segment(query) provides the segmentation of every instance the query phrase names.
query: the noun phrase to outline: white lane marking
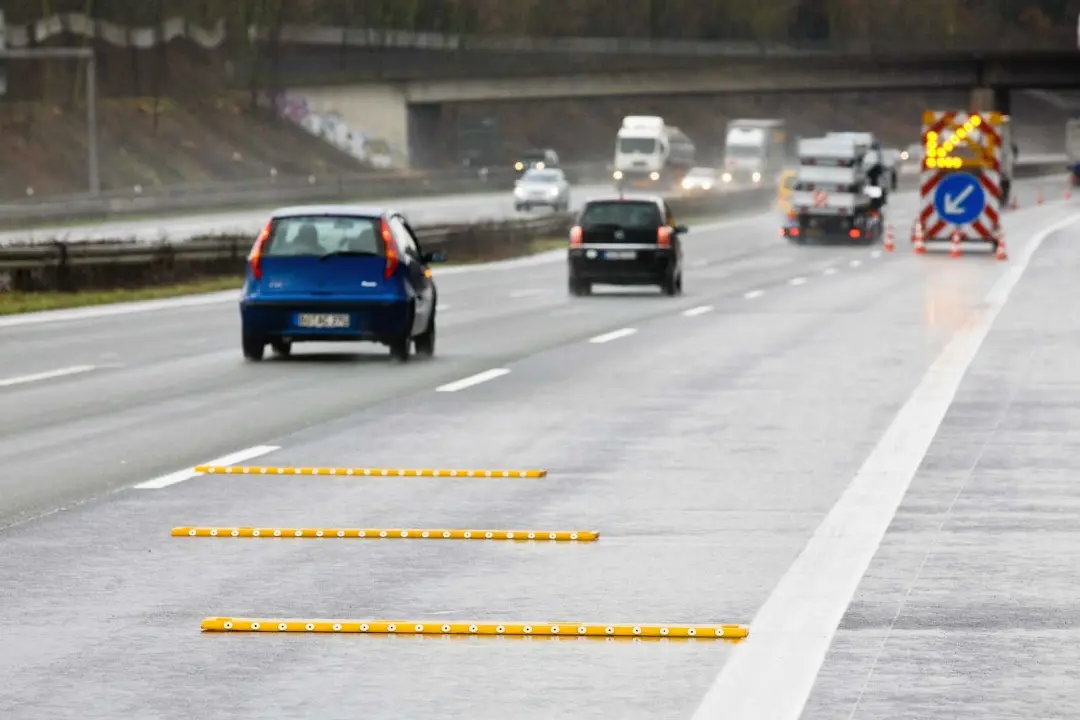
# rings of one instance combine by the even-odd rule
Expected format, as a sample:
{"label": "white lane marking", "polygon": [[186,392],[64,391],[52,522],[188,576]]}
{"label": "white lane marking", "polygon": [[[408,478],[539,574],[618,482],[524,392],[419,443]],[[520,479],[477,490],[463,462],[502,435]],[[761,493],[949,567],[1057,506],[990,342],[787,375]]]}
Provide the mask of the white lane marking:
{"label": "white lane marking", "polygon": [[487,370],[451,383],[445,384],[436,388],[436,392],[456,392],[488,381],[505,375],[511,372],[509,369],[501,368],[496,368]]}
{"label": "white lane marking", "polygon": [[839,624],[962,382],[990,329],[1044,239],[1080,219],[1080,213],[1055,224],[1033,237],[1016,264],[1008,270],[986,296],[982,310],[955,336],[927,372],[848,487],[751,622],[749,639],[735,647],[692,719],[721,718],[728,720],[799,720]]}
{"label": "white lane marking", "polygon": [[0,387],[8,387],[47,380],[70,376],[90,372],[98,368],[90,364],[63,368],[55,370],[19,376],[14,376],[6,378],[0,378]]}
{"label": "white lane marking", "polygon": [[789,285],[797,286],[805,284],[808,280],[804,277],[796,277],[789,280]]}
{"label": "white lane marking", "polygon": [[879,258],[882,254],[880,250],[875,250],[871,252],[871,257],[875,259]]}
{"label": "white lane marking", "polygon": [[589,342],[595,344],[602,344],[635,334],[637,330],[633,328],[624,328],[604,334],[596,336],[590,339]]}
{"label": "white lane marking", "polygon": [[440,304],[442,303],[436,305],[436,311],[440,311],[439,312],[448,310],[452,307],[451,306],[447,304]]}
{"label": "white lane marking", "polygon": [[693,308],[683,311],[682,315],[688,317],[692,317],[704,314],[711,311],[715,308],[710,305],[706,305]]}
{"label": "white lane marking", "polygon": [[190,308],[214,305],[239,300],[241,294],[238,289],[220,292],[186,297],[112,304],[99,306],[34,312],[0,318],[0,328],[68,321],[77,321],[165,310]]}
{"label": "white lane marking", "polygon": [[765,292],[761,290],[754,290],[745,293],[743,297],[746,299],[755,299],[762,296]]}
{"label": "white lane marking", "polygon": [[853,260],[849,262],[849,266],[853,268],[858,267],[862,264],[860,260]]}
{"label": "white lane marking", "polygon": [[828,267],[823,270],[823,274],[827,275],[831,275],[836,274],[837,270],[836,269],[831,267]]}
{"label": "white lane marking", "polygon": [[[280,446],[256,446],[200,464],[221,466],[230,465],[248,460],[279,450]],[[203,473],[196,472],[194,466],[189,468],[153,479],[133,486],[137,489],[160,489],[203,475]]]}
{"label": "white lane marking", "polygon": [[511,292],[509,295],[510,298],[522,298],[540,295],[546,291],[539,289],[526,289]]}

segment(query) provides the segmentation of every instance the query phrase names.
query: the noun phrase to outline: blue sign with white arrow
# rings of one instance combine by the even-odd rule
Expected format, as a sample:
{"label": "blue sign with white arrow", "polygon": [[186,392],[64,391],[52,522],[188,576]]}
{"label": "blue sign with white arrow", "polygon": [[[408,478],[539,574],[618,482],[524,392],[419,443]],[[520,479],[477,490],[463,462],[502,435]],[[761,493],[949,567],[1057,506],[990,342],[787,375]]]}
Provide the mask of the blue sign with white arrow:
{"label": "blue sign with white arrow", "polygon": [[979,218],[986,206],[986,194],[977,177],[968,173],[953,173],[945,177],[936,188],[933,202],[938,215],[942,220],[955,225],[965,225]]}

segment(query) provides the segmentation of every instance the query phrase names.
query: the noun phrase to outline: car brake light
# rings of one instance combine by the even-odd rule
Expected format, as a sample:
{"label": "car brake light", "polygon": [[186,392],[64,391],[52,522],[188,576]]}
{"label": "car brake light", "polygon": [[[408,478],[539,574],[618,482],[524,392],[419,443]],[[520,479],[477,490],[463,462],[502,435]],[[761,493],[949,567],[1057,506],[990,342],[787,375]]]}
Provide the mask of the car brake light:
{"label": "car brake light", "polygon": [[860,231],[857,229],[853,229],[849,231],[849,236],[852,238],[856,238],[860,237]]}
{"label": "car brake light", "polygon": [[256,280],[261,280],[262,276],[261,261],[263,249],[267,240],[270,235],[272,221],[266,224],[258,236],[252,248],[248,258],[249,264],[253,275]]}
{"label": "car brake light", "polygon": [[396,270],[398,265],[398,257],[396,251],[395,242],[389,225],[385,218],[381,220],[381,233],[384,244],[384,248],[386,257],[386,265],[384,275],[385,279],[390,279]]}
{"label": "car brake light", "polygon": [[666,227],[659,227],[657,231],[657,242],[660,247],[671,247],[671,237],[672,233],[670,228]]}
{"label": "car brake light", "polygon": [[579,226],[573,226],[570,231],[570,245],[575,247],[583,245],[583,229]]}

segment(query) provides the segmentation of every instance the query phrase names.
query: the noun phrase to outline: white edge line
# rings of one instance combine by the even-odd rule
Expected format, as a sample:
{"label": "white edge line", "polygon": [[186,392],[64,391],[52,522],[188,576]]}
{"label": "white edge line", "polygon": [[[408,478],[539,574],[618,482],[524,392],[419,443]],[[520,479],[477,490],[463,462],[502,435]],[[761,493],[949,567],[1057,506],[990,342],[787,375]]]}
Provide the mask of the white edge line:
{"label": "white edge line", "polygon": [[715,306],[709,305],[700,306],[683,311],[682,315],[688,317],[692,317],[704,314],[713,311]]}
{"label": "white edge line", "polygon": [[761,290],[754,290],[745,293],[743,297],[746,299],[755,299],[762,296],[765,292]]}
{"label": "white edge line", "polygon": [[734,649],[693,716],[693,720],[722,717],[726,720],[799,720],[838,627],[963,380],[991,328],[1042,242],[1050,235],[1080,220],[1080,213],[1048,227],[1030,240],[1017,264],[1010,268],[986,296],[984,309],[952,339],[922,379],[848,487],[751,622],[749,638]]}
{"label": "white edge line", "polygon": [[437,392],[455,392],[492,380],[510,373],[511,371],[505,368],[497,368],[484,371],[450,383],[435,388]]}
{"label": "white edge line", "polygon": [[[280,446],[257,446],[205,462],[199,465],[215,465],[219,466],[230,465],[252,459],[279,450]],[[161,489],[199,476],[203,474],[195,471],[194,466],[192,467],[147,481],[134,486],[135,489]]]}
{"label": "white edge line", "polygon": [[589,340],[590,343],[595,344],[602,344],[635,334],[637,330],[633,328],[623,328],[618,330],[593,337]]}
{"label": "white edge line", "polygon": [[41,381],[60,378],[78,374],[90,372],[97,369],[97,366],[89,365],[82,365],[78,366],[72,366],[44,372],[4,378],[0,378],[0,388],[9,387]]}

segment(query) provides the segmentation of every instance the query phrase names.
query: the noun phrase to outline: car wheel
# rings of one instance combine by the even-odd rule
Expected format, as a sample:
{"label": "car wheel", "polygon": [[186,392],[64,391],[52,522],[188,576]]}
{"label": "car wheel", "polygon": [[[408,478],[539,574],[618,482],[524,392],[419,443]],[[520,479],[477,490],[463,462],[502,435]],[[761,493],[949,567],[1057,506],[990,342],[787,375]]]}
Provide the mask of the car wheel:
{"label": "car wheel", "polygon": [[591,283],[585,281],[581,281],[573,277],[570,277],[569,282],[569,291],[571,295],[580,297],[589,295],[591,292]]}
{"label": "car wheel", "polygon": [[429,322],[428,328],[420,335],[414,339],[415,351],[418,356],[425,358],[429,358],[434,357],[436,340],[436,319],[434,311]]}
{"label": "car wheel", "polygon": [[242,335],[242,348],[244,357],[249,360],[254,361],[262,361],[265,351],[265,342],[263,338],[249,334]]}
{"label": "car wheel", "polygon": [[400,362],[407,362],[410,357],[412,345],[412,340],[408,335],[404,335],[391,341],[389,345],[391,358]]}
{"label": "car wheel", "polygon": [[673,297],[678,294],[678,275],[674,273],[670,273],[664,277],[661,285],[662,291],[665,295]]}
{"label": "car wheel", "polygon": [[681,272],[677,275],[676,284],[676,295],[683,295],[683,277]]}
{"label": "car wheel", "polygon": [[272,340],[270,343],[272,351],[279,356],[285,357],[291,354],[292,343],[290,341],[280,340]]}

